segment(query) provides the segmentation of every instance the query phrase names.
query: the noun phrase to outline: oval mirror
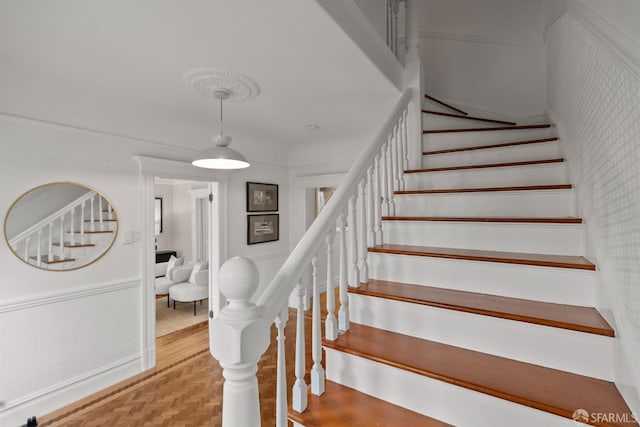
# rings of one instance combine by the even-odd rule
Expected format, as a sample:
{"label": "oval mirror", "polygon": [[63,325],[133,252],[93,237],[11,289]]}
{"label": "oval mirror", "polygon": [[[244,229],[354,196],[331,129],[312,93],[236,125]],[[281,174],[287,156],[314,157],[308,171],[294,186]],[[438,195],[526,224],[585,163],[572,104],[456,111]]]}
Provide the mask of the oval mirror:
{"label": "oval mirror", "polygon": [[112,205],[99,191],[76,183],[62,182],[42,185],[27,192],[18,198],[11,206],[6,216],[4,226],[5,238],[13,253],[23,261],[35,267],[47,270],[66,271],[82,268],[96,261],[108,251],[115,241],[118,230],[118,217]]}

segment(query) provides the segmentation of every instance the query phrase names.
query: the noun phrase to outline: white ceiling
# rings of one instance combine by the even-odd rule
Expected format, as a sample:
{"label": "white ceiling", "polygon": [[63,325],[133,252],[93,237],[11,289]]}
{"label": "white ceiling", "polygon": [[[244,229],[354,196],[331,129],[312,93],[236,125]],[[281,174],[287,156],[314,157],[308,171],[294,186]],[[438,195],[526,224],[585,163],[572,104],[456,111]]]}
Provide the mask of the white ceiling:
{"label": "white ceiling", "polygon": [[[261,91],[257,99],[242,103],[227,102],[224,107],[225,131],[234,137],[235,148],[258,143],[298,144],[339,138],[346,139],[374,133],[399,93],[313,0],[50,0],[3,0],[0,4],[0,113],[95,130],[197,150],[207,148],[211,134],[217,132],[218,106],[190,89],[181,79],[185,72],[195,68],[208,67],[242,73],[259,83]],[[319,130],[311,131],[304,127],[311,123],[321,125]]]}

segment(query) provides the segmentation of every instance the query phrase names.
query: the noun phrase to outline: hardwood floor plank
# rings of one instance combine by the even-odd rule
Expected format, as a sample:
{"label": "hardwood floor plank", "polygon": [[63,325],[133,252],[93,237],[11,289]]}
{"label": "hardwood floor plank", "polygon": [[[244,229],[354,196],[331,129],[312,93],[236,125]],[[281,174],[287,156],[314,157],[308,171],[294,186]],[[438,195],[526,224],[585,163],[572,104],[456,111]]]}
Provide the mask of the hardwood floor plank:
{"label": "hardwood floor plank", "polygon": [[350,293],[372,296],[476,314],[524,322],[612,337],[616,335],[611,327],[595,308],[549,303],[456,290],[370,279],[368,283],[362,285],[358,288],[349,288]]}
{"label": "hardwood floor plank", "polygon": [[[335,341],[323,341],[324,346],[438,380],[565,417],[570,419],[577,408],[582,408],[591,413],[604,413],[627,414],[631,420],[631,412],[620,395],[614,383],[469,350],[352,323],[349,332],[341,336]],[[604,422],[592,424],[600,426],[630,425]]]}

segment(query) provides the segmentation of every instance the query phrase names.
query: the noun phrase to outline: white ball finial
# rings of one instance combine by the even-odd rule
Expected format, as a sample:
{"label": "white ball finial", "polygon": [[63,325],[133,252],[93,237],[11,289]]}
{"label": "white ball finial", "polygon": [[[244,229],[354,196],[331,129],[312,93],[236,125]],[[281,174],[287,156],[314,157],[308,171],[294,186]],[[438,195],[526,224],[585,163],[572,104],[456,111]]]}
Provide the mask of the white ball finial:
{"label": "white ball finial", "polygon": [[219,285],[220,291],[229,301],[230,305],[247,305],[251,297],[257,289],[259,282],[259,274],[256,265],[252,260],[242,257],[234,257],[224,263],[219,272]]}

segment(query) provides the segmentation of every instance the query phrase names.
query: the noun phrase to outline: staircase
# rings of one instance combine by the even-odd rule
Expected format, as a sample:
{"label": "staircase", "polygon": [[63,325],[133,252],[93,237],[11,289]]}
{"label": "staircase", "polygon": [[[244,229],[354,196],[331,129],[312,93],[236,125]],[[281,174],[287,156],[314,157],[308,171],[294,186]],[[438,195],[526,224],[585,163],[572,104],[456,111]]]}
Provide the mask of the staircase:
{"label": "staircase", "polygon": [[91,262],[105,252],[115,239],[118,224],[116,214],[107,200],[95,191],[91,190],[80,197],[25,230],[10,240],[10,245],[14,253],[25,262],[40,268],[50,270],[66,270],[81,267]]}
{"label": "staircase", "polygon": [[[322,343],[325,351],[326,387],[308,395],[308,402],[295,401],[303,363],[296,359],[297,378],[293,406],[307,410],[289,410],[289,420],[300,426],[572,426],[576,425],[619,426],[639,425],[613,383],[614,327],[597,311],[597,265],[582,256],[585,236],[581,218],[575,217],[575,201],[558,140],[549,124],[517,124],[500,118],[479,116],[427,96],[423,112],[423,168],[399,171],[393,193],[383,198],[382,230],[370,229],[384,237],[381,244],[369,244],[367,255],[360,259],[360,280],[350,281],[349,298],[339,307],[348,311],[348,323],[341,320],[339,337],[332,337],[329,322]],[[321,355],[314,348],[312,382]],[[401,153],[392,158],[406,167]]]}

